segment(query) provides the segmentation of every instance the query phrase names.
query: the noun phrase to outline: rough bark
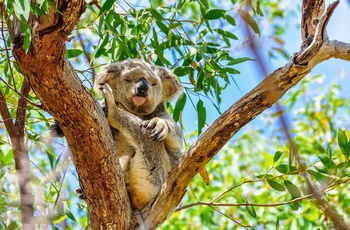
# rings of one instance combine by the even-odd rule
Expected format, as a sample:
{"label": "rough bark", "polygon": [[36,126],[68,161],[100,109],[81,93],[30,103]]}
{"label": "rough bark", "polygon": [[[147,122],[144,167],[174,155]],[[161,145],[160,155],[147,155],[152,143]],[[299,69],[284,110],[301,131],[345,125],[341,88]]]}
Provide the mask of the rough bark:
{"label": "rough bark", "polygon": [[[32,46],[28,54],[24,52],[20,44],[16,44],[13,51],[21,71],[25,75],[34,91],[42,103],[43,108],[53,116],[63,130],[68,141],[79,176],[81,185],[85,194],[90,216],[90,222],[92,229],[129,229],[131,211],[130,206],[118,161],[107,122],[99,106],[78,78],[72,67],[64,57],[65,49],[64,43],[77,21],[84,8],[84,2],[80,0],[72,1],[58,1],[57,8],[64,13],[65,17],[53,11],[43,19],[32,16],[30,22],[33,29]],[[217,153],[242,127],[276,102],[293,86],[297,84],[315,65],[330,58],[339,58],[350,61],[350,44],[334,41],[329,41],[324,35],[326,25],[337,4],[334,4],[323,13],[321,1],[317,4],[312,5],[313,1],[309,0],[310,10],[318,16],[317,25],[313,15],[305,26],[309,29],[303,33],[304,42],[300,51],[283,67],[276,70],[255,88],[232,106],[215,121],[186,153],[172,172],[165,186],[155,200],[142,211],[142,217],[144,221],[144,227],[153,229],[160,225],[175,208],[182,198],[190,181]]]}
{"label": "rough bark", "polygon": [[85,8],[85,2],[81,0],[65,1],[55,1],[57,9],[63,14],[60,14],[51,8],[50,13],[41,18],[31,15],[29,21],[32,28],[32,43],[29,52],[25,53],[20,42],[22,34],[13,34],[14,47],[13,52],[20,70],[29,82],[31,87],[42,103],[42,107],[54,117],[62,129],[67,139],[79,177],[80,183],[84,193],[88,207],[91,229],[128,229],[131,215],[130,203],[127,194],[113,141],[107,121],[99,105],[79,79],[70,63],[65,59],[65,43],[68,39],[67,37],[71,32]]}

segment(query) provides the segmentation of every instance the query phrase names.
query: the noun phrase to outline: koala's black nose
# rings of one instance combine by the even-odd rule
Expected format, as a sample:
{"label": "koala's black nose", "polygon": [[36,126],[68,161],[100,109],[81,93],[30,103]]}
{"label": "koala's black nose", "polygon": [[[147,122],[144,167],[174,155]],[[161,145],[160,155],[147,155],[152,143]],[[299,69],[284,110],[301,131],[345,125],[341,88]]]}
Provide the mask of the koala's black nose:
{"label": "koala's black nose", "polygon": [[137,96],[141,96],[146,97],[147,95],[149,86],[147,81],[143,78],[141,78],[136,84],[136,94]]}

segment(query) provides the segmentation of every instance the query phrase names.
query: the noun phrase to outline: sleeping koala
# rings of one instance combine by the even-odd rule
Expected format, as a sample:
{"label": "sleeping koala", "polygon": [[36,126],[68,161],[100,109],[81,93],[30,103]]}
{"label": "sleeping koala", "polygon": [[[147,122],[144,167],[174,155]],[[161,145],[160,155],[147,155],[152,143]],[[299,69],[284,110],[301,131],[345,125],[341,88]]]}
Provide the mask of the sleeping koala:
{"label": "sleeping koala", "polygon": [[162,185],[166,180],[168,174],[182,155],[183,140],[182,131],[172,119],[166,109],[165,102],[171,100],[175,95],[181,91],[181,86],[175,76],[166,68],[154,66],[139,60],[128,60],[108,65],[99,73],[95,81],[94,88],[95,92],[105,97],[107,119],[112,130],[115,141],[116,147],[129,196],[133,207],[140,210],[156,196],[160,190]]}

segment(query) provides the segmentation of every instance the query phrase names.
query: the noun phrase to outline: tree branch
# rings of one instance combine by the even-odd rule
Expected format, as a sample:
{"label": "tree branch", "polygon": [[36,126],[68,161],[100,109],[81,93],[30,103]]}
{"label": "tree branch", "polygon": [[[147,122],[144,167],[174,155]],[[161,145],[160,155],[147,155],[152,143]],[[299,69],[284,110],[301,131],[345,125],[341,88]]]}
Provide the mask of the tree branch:
{"label": "tree branch", "polygon": [[26,99],[29,93],[30,89],[29,83],[25,80],[22,85],[21,94],[24,97],[19,97],[16,114],[16,121],[17,122],[13,123],[12,119],[7,107],[6,101],[4,97],[0,91],[0,112],[5,124],[6,130],[8,131],[14,153],[14,157],[17,177],[20,193],[20,199],[22,219],[22,226],[24,230],[30,229],[34,229],[33,219],[34,213],[34,201],[32,193],[32,189],[30,185],[30,163],[29,159],[28,150],[25,143],[24,137],[25,119],[26,107],[27,103]]}
{"label": "tree branch", "polygon": [[[319,63],[330,58],[341,58],[345,60],[350,60],[350,44],[333,41],[319,41],[320,37],[324,38],[323,33],[328,20],[339,2],[338,1],[329,6],[318,22],[317,33],[308,47],[304,50],[299,51],[285,66],[276,70],[268,76],[256,87],[233,105],[226,111],[215,121],[208,128],[190,148],[181,159],[169,176],[166,186],[161,191],[153,203],[149,204],[142,212],[146,225],[153,229],[160,225],[175,208],[182,198],[190,181],[218,152],[239,130],[258,115],[278,101],[291,87],[295,85],[315,67]],[[341,48],[341,54],[337,54],[336,48]]]}

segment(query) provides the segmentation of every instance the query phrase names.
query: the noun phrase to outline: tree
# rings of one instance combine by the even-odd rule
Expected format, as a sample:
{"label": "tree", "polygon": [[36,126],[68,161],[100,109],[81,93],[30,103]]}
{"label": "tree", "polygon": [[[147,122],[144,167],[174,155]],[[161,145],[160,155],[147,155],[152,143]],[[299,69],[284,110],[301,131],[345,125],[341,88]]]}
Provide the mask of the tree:
{"label": "tree", "polygon": [[[114,1],[93,1],[87,4],[82,0],[66,1],[16,1],[1,2],[3,37],[5,48],[2,83],[7,87],[1,87],[0,110],[12,148],[19,186],[23,229],[33,229],[35,224],[52,223],[53,216],[45,216],[46,222],[34,215],[34,199],[31,185],[30,152],[26,143],[27,138],[36,143],[41,142],[38,137],[29,132],[45,125],[34,127],[34,123],[43,120],[48,125],[47,111],[56,120],[65,134],[78,175],[80,184],[85,193],[91,229],[132,229],[139,225],[145,228],[155,228],[161,224],[180,202],[190,181],[242,127],[279,100],[291,87],[295,85],[319,63],[330,58],[338,58],[349,61],[350,44],[338,41],[330,41],[327,36],[326,25],[339,2],[335,2],[325,9],[323,1],[303,1],[301,26],[303,43],[299,52],[295,53],[286,65],[269,74],[259,85],[228,109],[212,124],[205,131],[189,149],[169,176],[167,184],[154,201],[144,208],[141,213],[131,210],[123,179],[107,122],[99,105],[89,90],[92,76],[88,71],[81,73],[87,80],[82,82],[67,58],[83,56],[90,62],[92,72],[103,56],[113,61],[129,58],[142,58],[158,65],[175,66],[174,71],[182,80],[186,76],[192,85],[188,90],[214,96],[218,105],[222,91],[230,81],[230,75],[239,73],[233,66],[251,58],[233,58],[229,51],[232,41],[238,38],[229,30],[237,25],[229,11],[219,9],[214,3],[205,0],[196,2],[180,1],[172,6],[163,7],[162,1],[157,1],[149,8],[137,8],[130,5],[128,12],[114,13]],[[262,6],[273,8],[271,2],[250,1],[234,9],[256,34],[261,33],[253,15],[263,15]],[[324,209],[325,214],[338,229],[344,228],[344,222],[322,201],[322,193],[306,179],[310,196],[314,197],[317,205]],[[285,180],[283,186],[274,180],[263,179],[274,188],[286,188],[295,200],[300,197],[292,182]],[[298,170],[304,173],[303,164],[297,153],[297,146],[286,129],[291,155],[298,163]],[[198,116],[198,132],[203,129],[205,122],[205,106],[200,99],[196,105]],[[183,94],[173,108],[174,118],[179,121],[187,96]],[[94,27],[99,40],[84,45],[88,31],[80,32]],[[347,153],[349,142],[345,132],[338,132],[340,148]],[[81,50],[74,48],[66,51],[66,41],[81,42]],[[176,63],[169,62],[167,49],[178,58]],[[11,154],[2,154],[2,161],[7,163],[11,160]],[[55,169],[59,164],[49,157],[51,169]],[[78,25],[79,19],[85,10],[91,12],[82,18]],[[254,208],[247,208],[248,212],[254,217]],[[61,186],[51,185],[60,194]],[[287,173],[293,171],[290,164],[288,169],[280,172]],[[186,14],[191,14],[192,20],[183,19]],[[220,37],[224,45],[215,42]],[[53,203],[56,207],[59,194]],[[38,116],[37,121],[29,115]],[[276,15],[284,13],[276,10]],[[71,37],[72,30],[76,38]],[[4,28],[9,29],[5,35]],[[66,216],[73,218],[69,212]],[[321,163],[328,161],[323,158]]]}

